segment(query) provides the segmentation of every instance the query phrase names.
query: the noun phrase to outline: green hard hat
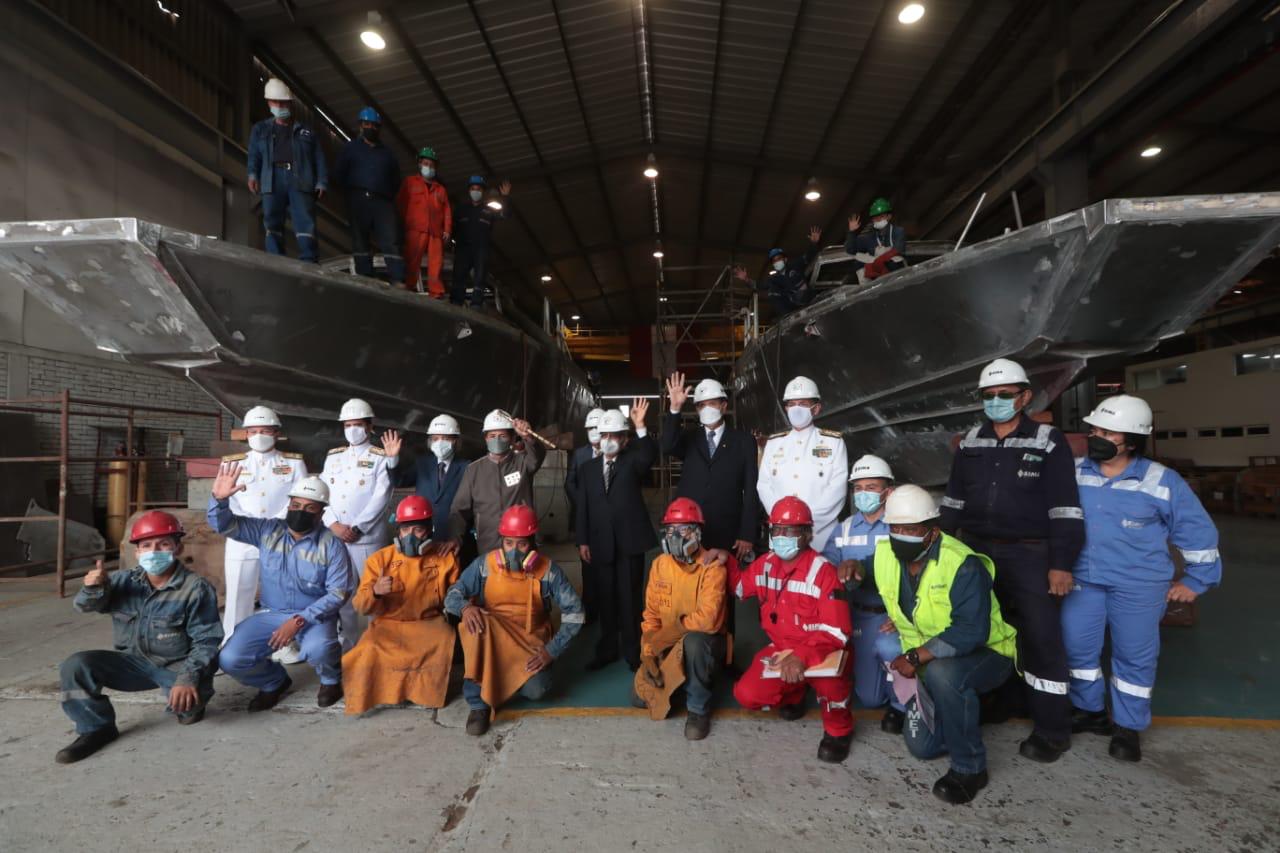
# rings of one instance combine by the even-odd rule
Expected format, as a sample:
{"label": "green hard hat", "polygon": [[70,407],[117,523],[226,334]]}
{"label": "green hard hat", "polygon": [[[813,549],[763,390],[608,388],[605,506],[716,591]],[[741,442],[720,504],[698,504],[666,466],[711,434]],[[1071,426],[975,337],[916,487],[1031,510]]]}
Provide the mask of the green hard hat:
{"label": "green hard hat", "polygon": [[429,146],[425,146],[418,151],[418,159],[425,159],[438,160],[438,159],[435,149]]}
{"label": "green hard hat", "polygon": [[892,207],[887,198],[881,197],[874,199],[870,206],[869,213],[873,217],[892,212]]}

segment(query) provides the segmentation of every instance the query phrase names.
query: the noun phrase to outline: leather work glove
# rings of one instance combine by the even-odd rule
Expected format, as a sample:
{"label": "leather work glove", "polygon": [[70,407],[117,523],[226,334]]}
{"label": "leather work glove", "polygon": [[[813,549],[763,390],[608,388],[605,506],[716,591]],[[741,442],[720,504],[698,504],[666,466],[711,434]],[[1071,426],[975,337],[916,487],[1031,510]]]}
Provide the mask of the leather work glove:
{"label": "leather work glove", "polygon": [[663,687],[664,680],[660,669],[659,662],[656,656],[647,656],[642,658],[641,665],[643,677],[653,686],[659,689]]}

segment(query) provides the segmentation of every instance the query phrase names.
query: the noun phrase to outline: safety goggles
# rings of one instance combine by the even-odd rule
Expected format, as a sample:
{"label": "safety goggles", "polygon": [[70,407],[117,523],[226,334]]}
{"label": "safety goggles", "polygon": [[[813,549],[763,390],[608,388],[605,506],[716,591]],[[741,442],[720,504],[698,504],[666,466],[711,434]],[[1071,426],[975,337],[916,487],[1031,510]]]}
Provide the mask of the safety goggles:
{"label": "safety goggles", "polygon": [[982,400],[991,400],[995,399],[1010,400],[1016,399],[1023,391],[985,391],[980,394]]}

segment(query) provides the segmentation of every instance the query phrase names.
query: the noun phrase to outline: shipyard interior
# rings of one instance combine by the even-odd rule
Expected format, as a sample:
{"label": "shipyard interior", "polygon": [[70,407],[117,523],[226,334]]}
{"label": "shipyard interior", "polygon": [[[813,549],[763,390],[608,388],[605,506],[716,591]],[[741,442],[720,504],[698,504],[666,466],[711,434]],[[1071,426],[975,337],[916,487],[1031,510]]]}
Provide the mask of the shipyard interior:
{"label": "shipyard interior", "polygon": [[0,849],[25,850],[973,850],[1280,850],[1280,544],[1280,0],[9,0],[0,10],[0,425]]}

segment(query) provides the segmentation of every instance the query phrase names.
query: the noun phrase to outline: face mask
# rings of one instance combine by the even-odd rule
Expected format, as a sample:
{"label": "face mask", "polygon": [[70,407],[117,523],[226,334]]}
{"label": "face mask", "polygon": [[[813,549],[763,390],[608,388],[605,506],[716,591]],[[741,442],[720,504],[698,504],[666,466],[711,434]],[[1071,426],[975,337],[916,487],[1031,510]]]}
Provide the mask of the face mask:
{"label": "face mask", "polygon": [[153,551],[139,554],[139,564],[148,575],[160,575],[167,571],[174,563],[174,552],[168,551]]}
{"label": "face mask", "polygon": [[799,537],[777,536],[770,536],[770,548],[777,556],[784,560],[790,560],[796,557],[800,551],[800,541]]}
{"label": "face mask", "polygon": [[719,423],[723,419],[723,414],[718,408],[708,405],[698,410],[698,416],[701,424],[705,426],[712,426]]}
{"label": "face mask", "polygon": [[983,404],[984,412],[989,419],[996,423],[1004,423],[1014,418],[1018,413],[1016,401],[998,398],[984,399]]}
{"label": "face mask", "polygon": [[813,421],[813,414],[811,409],[806,406],[791,406],[787,408],[788,420],[795,429],[803,429],[808,427]]}
{"label": "face mask", "polygon": [[592,428],[587,431],[588,441],[593,445],[599,445],[601,439],[599,429]]}
{"label": "face mask", "polygon": [[874,512],[880,508],[882,496],[879,492],[861,491],[853,493],[853,502],[856,508],[861,512],[865,514],[869,514]]}
{"label": "face mask", "polygon": [[784,270],[786,265],[785,261],[777,260],[772,263],[773,270],[780,272]]}
{"label": "face mask", "polygon": [[301,534],[307,533],[315,528],[316,520],[318,514],[309,512],[301,509],[292,509],[287,512],[285,520],[288,527],[291,531]]}
{"label": "face mask", "polygon": [[379,138],[380,132],[378,128],[364,128],[362,131],[362,135],[367,141],[376,142]]}
{"label": "face mask", "polygon": [[472,190],[468,192],[470,197],[473,202],[480,202],[483,197],[483,191],[477,190]]}
{"label": "face mask", "polygon": [[423,539],[412,533],[408,533],[397,537],[396,541],[397,547],[401,553],[407,556],[418,556],[424,553],[430,542],[430,538]]}
{"label": "face mask", "polygon": [[427,166],[420,166],[420,173],[424,179],[429,180],[434,179],[436,172],[434,168]]}
{"label": "face mask", "polygon": [[441,461],[448,461],[454,455],[454,444],[447,440],[442,439],[431,442],[430,448],[433,454]]}
{"label": "face mask", "polygon": [[255,434],[248,437],[248,444],[251,450],[261,453],[265,453],[273,448],[276,440],[274,436],[263,434]]}
{"label": "face mask", "polygon": [[505,436],[500,436],[486,439],[486,447],[488,452],[493,455],[504,455],[510,450],[511,446],[510,439]]}
{"label": "face mask", "polygon": [[620,452],[621,444],[617,439],[602,439],[600,443],[600,451],[606,456],[615,456]]}
{"label": "face mask", "polygon": [[1087,440],[1087,452],[1088,458],[1097,461],[1107,461],[1116,457],[1119,452],[1119,448],[1112,441],[1100,436],[1090,436]]}
{"label": "face mask", "polygon": [[291,110],[287,107],[270,107],[270,111],[275,118],[280,119],[288,119],[291,115]]}
{"label": "face mask", "polygon": [[664,533],[662,544],[663,552],[684,563],[692,563],[694,557],[700,548],[700,534],[696,533],[690,538],[686,539],[681,533]]}
{"label": "face mask", "polygon": [[528,571],[533,565],[537,558],[537,551],[532,548],[529,552],[525,553],[516,550],[504,551],[503,553],[507,568],[511,571]]}
{"label": "face mask", "polygon": [[886,228],[889,223],[887,219],[878,219],[872,221],[873,228],[877,230],[882,230]]}
{"label": "face mask", "polygon": [[922,546],[926,537],[890,533],[890,546],[896,557],[903,563],[913,562],[922,557],[926,549]]}
{"label": "face mask", "polygon": [[368,432],[366,428],[362,426],[349,426],[344,429],[344,434],[348,441],[352,445],[359,445],[364,443],[368,437]]}

